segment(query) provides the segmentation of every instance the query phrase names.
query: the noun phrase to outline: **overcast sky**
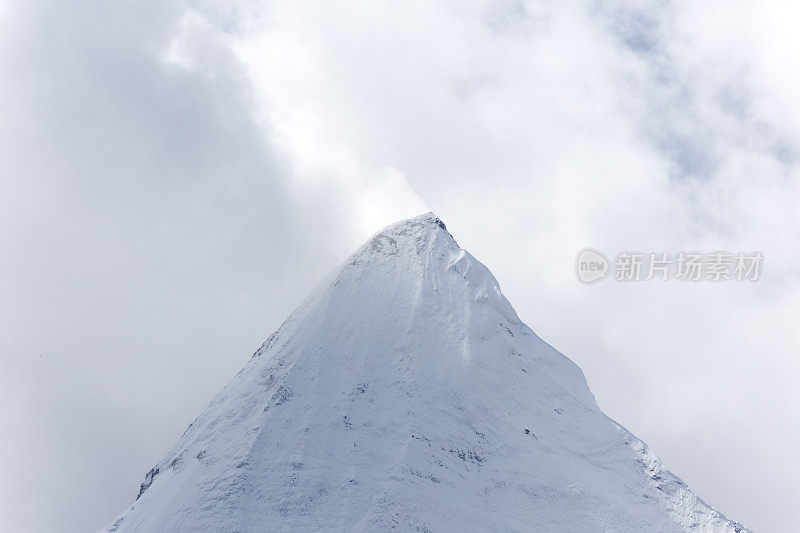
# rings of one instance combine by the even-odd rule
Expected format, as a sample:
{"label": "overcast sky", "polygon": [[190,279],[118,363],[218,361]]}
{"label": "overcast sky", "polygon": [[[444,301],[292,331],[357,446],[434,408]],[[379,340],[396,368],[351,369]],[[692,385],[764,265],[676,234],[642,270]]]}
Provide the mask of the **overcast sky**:
{"label": "overcast sky", "polygon": [[[800,496],[800,401],[796,393],[800,366],[800,74],[799,8],[779,2],[440,2],[80,1],[0,0],[0,531],[81,531],[98,530],[134,499],[146,471],[160,460],[196,415],[318,281],[383,224],[433,209],[460,242],[491,269],[524,322],[582,367],[602,409],[651,445],[667,466],[717,509],[759,531],[789,531],[797,527],[792,512]],[[659,282],[579,284],[573,268],[577,252],[588,245],[606,253],[744,250],[764,253],[763,275],[758,282]]]}

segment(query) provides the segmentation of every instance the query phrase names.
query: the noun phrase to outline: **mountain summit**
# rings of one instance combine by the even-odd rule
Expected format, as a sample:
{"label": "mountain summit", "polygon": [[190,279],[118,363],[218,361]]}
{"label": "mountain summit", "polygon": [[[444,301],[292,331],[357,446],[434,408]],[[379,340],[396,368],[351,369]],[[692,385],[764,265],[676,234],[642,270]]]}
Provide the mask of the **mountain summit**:
{"label": "mountain summit", "polygon": [[394,224],[379,232],[349,258],[330,284],[301,305],[258,350],[247,364],[192,423],[169,454],[145,476],[137,500],[104,531],[186,531],[243,532],[268,531],[372,531],[392,528],[402,531],[545,531],[549,532],[652,531],[742,532],[747,530],[705,504],[649,452],[646,445],[600,411],[580,369],[522,323],[487,268],[459,246],[438,217],[429,213]]}

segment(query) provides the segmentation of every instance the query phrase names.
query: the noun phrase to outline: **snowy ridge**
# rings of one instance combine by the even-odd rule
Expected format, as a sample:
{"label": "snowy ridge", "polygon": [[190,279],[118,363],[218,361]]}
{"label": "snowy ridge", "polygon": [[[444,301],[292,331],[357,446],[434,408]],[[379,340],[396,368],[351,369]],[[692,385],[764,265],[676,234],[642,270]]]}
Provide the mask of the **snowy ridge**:
{"label": "snowy ridge", "polygon": [[639,457],[639,461],[645,473],[659,490],[669,497],[671,504],[667,506],[667,510],[678,524],[687,531],[696,531],[701,532],[732,531],[736,533],[749,531],[743,525],[731,521],[707,504],[688,488],[682,480],[666,469],[660,460],[649,448],[647,444],[632,435],[624,428],[615,422],[615,426],[623,433],[626,444],[631,446]]}
{"label": "snowy ridge", "polygon": [[137,500],[103,531],[371,531],[390,528],[421,531],[661,531],[738,532],[747,530],[710,508],[664,467],[642,442],[600,412],[579,368],[523,325],[488,269],[458,245],[439,218],[430,213],[394,224],[375,235],[349,258],[330,284],[313,295],[256,351],[251,359],[190,426],[166,457],[148,473]]}

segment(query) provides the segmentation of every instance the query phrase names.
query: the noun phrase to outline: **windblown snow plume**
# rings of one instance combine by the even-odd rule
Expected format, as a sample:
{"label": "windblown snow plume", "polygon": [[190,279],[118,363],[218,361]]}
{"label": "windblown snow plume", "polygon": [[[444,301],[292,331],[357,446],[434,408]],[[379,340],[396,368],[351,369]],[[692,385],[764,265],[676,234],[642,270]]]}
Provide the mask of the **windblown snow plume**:
{"label": "windblown snow plume", "polygon": [[458,245],[440,219],[430,213],[386,227],[351,256],[329,285],[310,298],[257,350],[250,361],[190,426],[167,457],[149,471],[135,501],[106,531],[372,531],[392,528],[403,531],[545,531],[549,532],[650,531],[742,532],[747,529],[717,513],[660,464],[643,443],[600,412],[579,367],[536,336],[518,317],[489,270]]}

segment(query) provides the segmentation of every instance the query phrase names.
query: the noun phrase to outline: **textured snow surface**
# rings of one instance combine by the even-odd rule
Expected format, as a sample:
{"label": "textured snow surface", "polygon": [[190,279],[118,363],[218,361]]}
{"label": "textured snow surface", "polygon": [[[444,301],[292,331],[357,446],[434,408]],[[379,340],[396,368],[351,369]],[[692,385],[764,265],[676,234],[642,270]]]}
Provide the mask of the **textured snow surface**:
{"label": "textured snow surface", "polygon": [[460,247],[437,217],[430,213],[389,226],[371,239],[348,260],[329,285],[310,297],[255,353],[252,358],[191,425],[168,455],[148,473],[138,498],[105,531],[372,531],[393,528],[403,531],[665,531],[730,532],[747,530],[704,503],[650,453],[646,445],[599,411],[580,368],[536,336],[517,316],[488,269]]}

